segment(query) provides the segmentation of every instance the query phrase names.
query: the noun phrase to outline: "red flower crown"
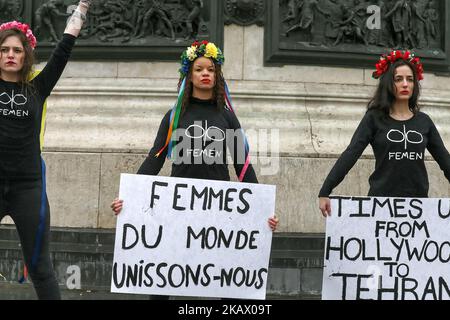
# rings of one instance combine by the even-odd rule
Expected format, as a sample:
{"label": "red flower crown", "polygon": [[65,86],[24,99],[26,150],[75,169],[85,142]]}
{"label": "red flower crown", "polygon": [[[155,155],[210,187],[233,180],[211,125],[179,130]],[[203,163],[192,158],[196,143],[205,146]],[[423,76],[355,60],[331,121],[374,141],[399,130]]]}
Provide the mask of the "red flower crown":
{"label": "red flower crown", "polygon": [[24,33],[32,49],[36,48],[37,41],[30,28],[29,25],[15,21],[10,21],[12,22],[7,22],[0,25],[0,31],[12,29],[17,29]]}
{"label": "red flower crown", "polygon": [[424,79],[423,74],[424,70],[419,58],[417,57],[409,51],[394,50],[388,55],[384,54],[381,56],[379,61],[376,65],[376,70],[372,76],[376,79],[380,78],[383,74],[387,72],[390,66],[400,59],[410,62],[416,69],[417,77],[419,81]]}

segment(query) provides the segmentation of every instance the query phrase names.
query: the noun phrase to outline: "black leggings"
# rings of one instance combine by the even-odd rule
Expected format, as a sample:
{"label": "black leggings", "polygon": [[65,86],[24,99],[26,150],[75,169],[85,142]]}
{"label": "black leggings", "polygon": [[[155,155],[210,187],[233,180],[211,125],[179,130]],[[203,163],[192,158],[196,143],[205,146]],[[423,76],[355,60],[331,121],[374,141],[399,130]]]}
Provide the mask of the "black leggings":
{"label": "black leggings", "polygon": [[30,276],[39,299],[54,300],[61,299],[60,292],[50,257],[49,250],[49,237],[50,215],[49,206],[45,188],[45,179],[29,180],[10,180],[0,179],[0,220],[7,214],[11,216],[16,226],[19,235],[25,262]]}

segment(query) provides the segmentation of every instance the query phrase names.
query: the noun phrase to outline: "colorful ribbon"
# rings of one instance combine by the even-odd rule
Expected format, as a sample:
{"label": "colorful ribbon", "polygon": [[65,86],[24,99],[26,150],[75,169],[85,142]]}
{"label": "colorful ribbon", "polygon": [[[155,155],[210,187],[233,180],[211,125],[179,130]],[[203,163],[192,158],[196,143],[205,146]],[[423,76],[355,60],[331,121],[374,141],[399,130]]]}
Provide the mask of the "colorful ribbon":
{"label": "colorful ribbon", "polygon": [[[175,106],[172,108],[170,118],[170,123],[165,144],[158,152],[154,157],[159,157],[163,152],[168,147],[167,158],[170,159],[173,151],[173,147],[174,141],[172,140],[172,136],[173,132],[177,129],[181,112],[182,103],[185,92],[186,78],[185,78],[182,83]],[[249,144],[244,132],[242,128],[240,129],[244,140],[245,154],[245,163],[241,172],[239,175],[239,181],[243,181],[248,168],[250,164],[250,159]],[[230,93],[226,82],[224,82],[225,86],[225,102],[228,109],[235,114],[234,108],[233,107]]]}

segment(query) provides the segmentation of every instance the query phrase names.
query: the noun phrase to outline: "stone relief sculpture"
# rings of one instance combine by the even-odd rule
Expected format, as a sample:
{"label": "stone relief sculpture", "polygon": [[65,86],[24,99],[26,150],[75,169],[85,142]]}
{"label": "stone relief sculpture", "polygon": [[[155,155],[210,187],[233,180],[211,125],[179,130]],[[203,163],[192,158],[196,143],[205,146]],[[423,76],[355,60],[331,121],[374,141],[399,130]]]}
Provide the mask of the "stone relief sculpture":
{"label": "stone relief sculpture", "polygon": [[336,40],[333,44],[333,47],[337,45],[346,38],[351,39],[355,42],[359,41],[365,43],[363,44],[368,45],[365,35],[365,24],[366,20],[364,17],[366,13],[366,7],[356,7],[352,8],[347,5],[343,5],[343,18],[346,19],[338,24],[338,31]]}
{"label": "stone relief sculpture", "polygon": [[143,38],[150,30],[150,34],[154,35],[167,37],[168,35],[173,40],[175,39],[175,35],[173,26],[171,21],[169,18],[169,13],[163,5],[162,1],[158,0],[150,0],[147,4],[147,9],[143,15],[142,20],[142,25],[137,35],[138,38]]}
{"label": "stone relief sculpture", "polygon": [[423,16],[425,20],[426,30],[426,34],[428,46],[432,40],[437,38],[439,33],[439,15],[437,10],[436,9],[435,1],[431,0],[427,1],[425,0],[426,4],[426,7]]}
{"label": "stone relief sculpture", "polygon": [[339,28],[340,24],[344,19],[344,14],[345,8],[344,4],[338,2],[338,0],[330,0],[329,5],[326,9],[328,18],[326,19],[324,33],[325,40],[323,41],[327,45],[331,45],[336,41],[339,36]]}
{"label": "stone relief sculpture", "polygon": [[67,8],[64,4],[64,0],[50,0],[47,2],[42,4],[35,12],[35,25],[34,29],[37,36],[40,37],[41,35],[41,31],[45,25],[48,30],[51,41],[58,42],[59,38],[56,31],[55,24],[55,19],[58,17],[68,17],[70,14],[67,13]]}
{"label": "stone relief sculpture", "polygon": [[295,19],[299,16],[300,7],[300,3],[299,0],[288,0],[287,4],[288,10],[286,15],[282,21],[285,22]]}
{"label": "stone relief sculpture", "polygon": [[187,30],[188,32],[186,36],[186,40],[191,38],[195,38],[194,24],[195,22],[200,20],[201,18],[201,11],[203,7],[203,0],[191,0],[189,4],[188,0],[187,5],[190,11],[188,15],[186,20]]}
{"label": "stone relief sculpture", "polygon": [[[113,42],[122,43],[132,43],[141,44],[147,39],[188,40],[197,38],[200,26],[203,20],[204,0],[93,0],[86,27],[81,34],[81,39],[109,43]],[[67,8],[77,0],[47,0],[42,3],[35,12],[35,22],[38,31],[44,29],[49,41],[56,41],[58,32],[58,25],[54,21],[67,14]],[[18,1],[16,0],[0,0],[0,5],[5,1]]]}
{"label": "stone relief sculpture", "polygon": [[411,4],[412,12],[413,16],[417,17],[415,25],[413,23],[413,34],[415,43],[417,48],[423,48],[427,46],[426,31],[426,21],[424,17],[426,2],[422,1],[413,0]]}
{"label": "stone relief sculpture", "polygon": [[121,38],[121,42],[126,42],[130,41],[134,27],[128,20],[129,16],[127,12],[127,7],[125,3],[119,1],[117,2],[108,0],[97,6],[92,13],[97,19],[98,23],[95,25],[91,24],[91,30],[90,35],[97,35],[99,40],[103,42],[111,42],[117,38]]}
{"label": "stone relief sculpture", "polygon": [[297,15],[292,19],[296,22],[286,31],[285,35],[288,36],[292,32],[298,29],[305,30],[310,37],[312,37],[313,31],[313,25],[316,11],[324,15],[329,15],[323,10],[322,10],[318,3],[318,0],[304,0],[296,2],[296,7],[297,7],[295,11]]}
{"label": "stone relief sculpture", "polygon": [[[336,47],[350,45],[361,46],[361,49],[371,47],[423,48],[440,47],[440,40],[441,36],[439,26],[441,22],[441,14],[439,10],[441,4],[434,0],[279,0],[279,13],[280,35],[284,41],[302,43],[309,46],[317,46]],[[380,12],[379,27],[369,29],[367,23],[373,12],[368,10],[368,6],[376,5]]]}
{"label": "stone relief sculpture", "polygon": [[396,0],[391,10],[386,14],[386,18],[391,19],[391,21],[393,28],[395,40],[395,46],[400,48],[403,47],[415,47],[414,42],[412,36],[412,10],[410,4],[408,0]]}

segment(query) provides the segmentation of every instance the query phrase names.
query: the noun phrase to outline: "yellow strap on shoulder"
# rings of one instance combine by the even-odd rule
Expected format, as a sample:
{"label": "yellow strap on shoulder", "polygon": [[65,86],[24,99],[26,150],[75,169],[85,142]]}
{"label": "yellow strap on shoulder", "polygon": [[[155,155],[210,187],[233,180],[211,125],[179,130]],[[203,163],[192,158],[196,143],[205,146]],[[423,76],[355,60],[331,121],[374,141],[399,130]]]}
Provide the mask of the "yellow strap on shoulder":
{"label": "yellow strap on shoulder", "polygon": [[[43,147],[44,142],[44,138],[46,121],[47,99],[46,101],[45,99],[43,106],[41,122],[40,141],[40,146],[41,152]],[[42,70],[35,70],[31,72],[29,79],[30,81],[36,77],[41,71]]]}

